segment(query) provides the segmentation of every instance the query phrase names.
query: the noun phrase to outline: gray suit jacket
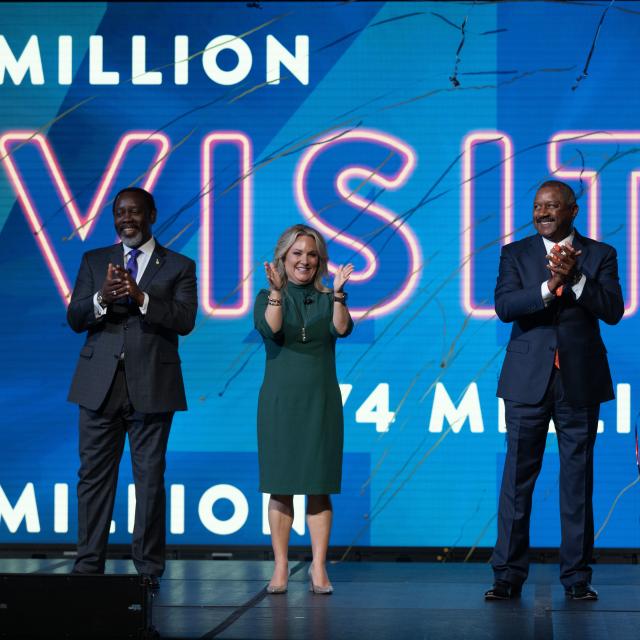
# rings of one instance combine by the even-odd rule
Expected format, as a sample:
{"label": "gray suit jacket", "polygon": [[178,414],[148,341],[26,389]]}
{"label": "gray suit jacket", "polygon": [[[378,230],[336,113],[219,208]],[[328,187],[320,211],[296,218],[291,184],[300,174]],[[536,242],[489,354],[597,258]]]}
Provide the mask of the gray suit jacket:
{"label": "gray suit jacket", "polygon": [[194,327],[197,308],[197,294],[195,264],[192,260],[157,244],[139,283],[140,288],[150,296],[146,315],[141,315],[136,305],[112,304],[106,315],[96,320],[93,297],[103,284],[109,262],[116,264],[123,264],[123,248],[120,243],[113,246],[90,251],[84,254],[67,313],[67,320],[72,329],[79,333],[87,331],[86,342],[82,348],[67,400],[96,411],[104,401],[114,376],[120,354],[125,353],[124,363],[129,396],[135,410],[146,413],[177,411],[187,409],[178,348],[178,336],[188,334]]}

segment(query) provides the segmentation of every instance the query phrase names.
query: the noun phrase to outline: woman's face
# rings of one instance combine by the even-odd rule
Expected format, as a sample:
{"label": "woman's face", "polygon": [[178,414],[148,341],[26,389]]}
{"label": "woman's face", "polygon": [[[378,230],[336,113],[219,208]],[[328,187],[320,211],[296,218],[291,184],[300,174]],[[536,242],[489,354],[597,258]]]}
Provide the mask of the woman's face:
{"label": "woman's face", "polygon": [[319,257],[316,245],[315,239],[310,236],[303,235],[298,237],[285,256],[284,265],[286,274],[288,279],[295,284],[307,284],[313,282],[317,272],[319,261]]}

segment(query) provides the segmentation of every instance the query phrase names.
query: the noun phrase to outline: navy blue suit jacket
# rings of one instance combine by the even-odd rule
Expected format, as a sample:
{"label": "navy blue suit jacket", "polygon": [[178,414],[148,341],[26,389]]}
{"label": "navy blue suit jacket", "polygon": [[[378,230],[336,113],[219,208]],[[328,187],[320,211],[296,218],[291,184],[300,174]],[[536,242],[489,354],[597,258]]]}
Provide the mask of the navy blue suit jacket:
{"label": "navy blue suit jacket", "polygon": [[495,293],[495,310],[500,319],[513,325],[498,385],[497,396],[520,403],[537,404],[543,399],[552,372],[555,350],[559,353],[560,369],[567,402],[576,407],[594,405],[614,398],[613,386],[605,349],[600,333],[599,320],[609,324],[617,324],[624,314],[624,303],[619,281],[616,251],[612,246],[584,237],[576,231],[573,246],[583,252],[577,259],[578,268],[587,278],[581,295],[577,300],[571,287],[565,286],[561,295],[545,307],[541,293],[541,283],[549,279],[544,240],[537,234],[504,246],[501,253],[499,272]]}

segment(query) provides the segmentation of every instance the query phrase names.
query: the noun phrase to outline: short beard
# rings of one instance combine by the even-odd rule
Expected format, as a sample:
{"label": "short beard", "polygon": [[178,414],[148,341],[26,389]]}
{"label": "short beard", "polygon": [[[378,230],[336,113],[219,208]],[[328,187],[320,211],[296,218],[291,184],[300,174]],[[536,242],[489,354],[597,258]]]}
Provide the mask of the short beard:
{"label": "short beard", "polygon": [[125,237],[120,234],[118,234],[123,244],[130,248],[137,248],[143,244],[143,236],[141,231],[138,231],[135,236],[131,237]]}

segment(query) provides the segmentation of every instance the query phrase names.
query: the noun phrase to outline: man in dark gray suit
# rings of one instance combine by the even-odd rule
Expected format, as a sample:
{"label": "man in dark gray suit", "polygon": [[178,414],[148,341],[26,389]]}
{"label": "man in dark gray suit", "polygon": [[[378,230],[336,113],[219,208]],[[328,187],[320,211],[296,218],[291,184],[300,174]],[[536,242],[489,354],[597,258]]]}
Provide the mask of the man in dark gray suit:
{"label": "man in dark gray suit", "polygon": [[128,432],[136,496],[136,506],[132,545],[132,558],[138,572],[155,588],[164,569],[166,500],[164,482],[165,456],[173,412],[187,409],[178,348],[178,336],[187,334],[193,329],[197,310],[195,263],[190,259],[161,246],[153,238],[151,229],[158,215],[152,194],[140,188],[125,188],[115,197],[113,209],[115,227],[122,243],[84,253],[67,314],[68,323],[75,332],[87,332],[69,394],[69,400],[80,405],[79,434],[80,465],[78,488],[78,552],[73,573],[103,573],[120,460]]}

